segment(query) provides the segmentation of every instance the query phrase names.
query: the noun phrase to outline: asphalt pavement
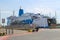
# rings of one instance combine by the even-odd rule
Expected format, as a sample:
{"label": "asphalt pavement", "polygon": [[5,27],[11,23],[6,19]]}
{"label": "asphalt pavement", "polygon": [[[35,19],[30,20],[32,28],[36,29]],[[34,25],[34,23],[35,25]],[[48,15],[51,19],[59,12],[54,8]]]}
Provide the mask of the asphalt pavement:
{"label": "asphalt pavement", "polygon": [[39,32],[27,33],[29,32],[26,33],[13,36],[9,37],[9,39],[7,40],[60,40],[60,29],[40,29]]}

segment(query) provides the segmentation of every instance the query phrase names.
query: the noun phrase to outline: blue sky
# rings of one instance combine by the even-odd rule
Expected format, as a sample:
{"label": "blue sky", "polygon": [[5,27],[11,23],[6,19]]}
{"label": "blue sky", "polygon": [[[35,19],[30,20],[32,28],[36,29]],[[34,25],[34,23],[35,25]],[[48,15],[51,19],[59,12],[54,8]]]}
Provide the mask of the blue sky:
{"label": "blue sky", "polygon": [[18,11],[20,7],[21,6],[24,10],[24,12],[28,12],[39,13],[46,15],[50,15],[48,14],[51,13],[51,16],[55,16],[55,10],[57,15],[56,18],[59,19],[58,21],[56,22],[60,23],[60,20],[59,22],[60,19],[60,14],[59,16],[60,12],[60,0],[0,0],[0,8],[1,14],[1,18],[5,18],[5,20],[8,16],[12,15],[13,9],[15,11],[15,15],[19,16],[18,15]]}

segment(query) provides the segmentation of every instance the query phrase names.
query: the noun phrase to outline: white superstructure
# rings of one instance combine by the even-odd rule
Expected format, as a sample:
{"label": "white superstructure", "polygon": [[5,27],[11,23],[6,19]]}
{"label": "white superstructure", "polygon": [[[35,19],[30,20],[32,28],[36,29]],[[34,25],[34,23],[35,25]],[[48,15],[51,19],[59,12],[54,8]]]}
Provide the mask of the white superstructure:
{"label": "white superstructure", "polygon": [[[49,18],[49,22],[51,18],[47,16],[41,15],[40,14],[40,13],[35,14],[33,13],[24,13],[24,10],[23,9],[19,9],[19,16],[18,17],[14,16],[11,16],[7,18],[8,22],[7,20],[7,25],[9,25],[13,22],[15,22],[15,21],[19,23],[21,21],[23,21],[23,23],[26,22],[29,24],[34,24],[38,27],[48,27],[49,25],[48,24],[48,20]],[[53,18],[52,17],[52,19],[53,19]],[[52,22],[51,21],[51,23],[52,23]]]}
{"label": "white superstructure", "polygon": [[27,13],[23,14],[23,15],[18,17],[14,16],[15,17],[12,16],[8,17],[9,23],[8,21],[8,25],[11,25],[9,24],[15,21],[20,21],[29,19],[33,19],[32,25],[33,24],[37,25],[35,26],[44,27],[48,27],[48,25],[47,18],[44,18],[42,15],[38,14],[31,13]]}

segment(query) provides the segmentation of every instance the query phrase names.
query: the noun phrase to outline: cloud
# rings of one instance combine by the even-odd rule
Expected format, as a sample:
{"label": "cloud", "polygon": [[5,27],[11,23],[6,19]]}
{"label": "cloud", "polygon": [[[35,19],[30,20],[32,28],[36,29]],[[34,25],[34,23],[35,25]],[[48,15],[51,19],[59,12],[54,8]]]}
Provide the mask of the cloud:
{"label": "cloud", "polygon": [[39,13],[47,14],[50,13],[55,12],[55,10],[48,8],[29,8],[25,10],[28,12]]}

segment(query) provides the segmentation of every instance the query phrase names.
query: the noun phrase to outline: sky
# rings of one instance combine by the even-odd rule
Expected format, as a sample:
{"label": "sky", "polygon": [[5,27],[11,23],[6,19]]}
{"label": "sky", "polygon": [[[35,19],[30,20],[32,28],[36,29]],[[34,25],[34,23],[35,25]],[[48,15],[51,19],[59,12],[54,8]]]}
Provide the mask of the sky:
{"label": "sky", "polygon": [[[34,13],[38,13],[50,16],[53,16],[51,17],[55,16],[55,12],[56,13],[57,23],[60,23],[60,14],[59,16],[60,12],[60,0],[0,0],[0,11],[1,19],[4,18],[6,19],[6,23],[5,24],[7,23],[7,17],[11,16],[12,14],[13,16],[13,11],[15,11],[15,15],[18,16],[19,9],[20,7],[24,9],[24,13],[29,12]],[[1,22],[1,21],[0,20],[0,22]]]}

